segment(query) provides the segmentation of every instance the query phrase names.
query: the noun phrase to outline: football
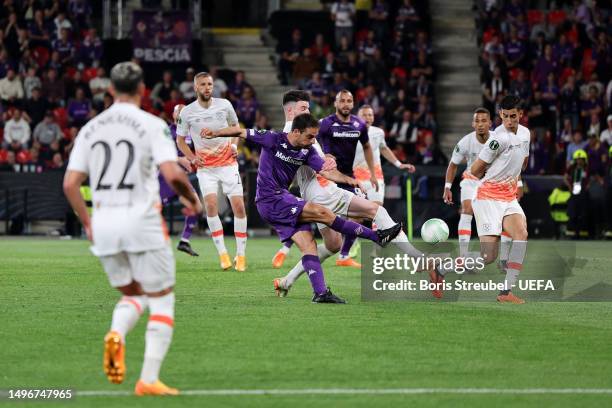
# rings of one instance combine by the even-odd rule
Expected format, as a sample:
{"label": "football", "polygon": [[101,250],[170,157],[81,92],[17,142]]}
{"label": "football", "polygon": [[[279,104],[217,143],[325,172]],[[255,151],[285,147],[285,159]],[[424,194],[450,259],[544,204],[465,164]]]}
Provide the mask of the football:
{"label": "football", "polygon": [[447,224],[441,219],[433,218],[426,221],[423,225],[421,229],[421,236],[424,241],[430,243],[435,243],[444,242],[448,239],[449,233],[449,229]]}

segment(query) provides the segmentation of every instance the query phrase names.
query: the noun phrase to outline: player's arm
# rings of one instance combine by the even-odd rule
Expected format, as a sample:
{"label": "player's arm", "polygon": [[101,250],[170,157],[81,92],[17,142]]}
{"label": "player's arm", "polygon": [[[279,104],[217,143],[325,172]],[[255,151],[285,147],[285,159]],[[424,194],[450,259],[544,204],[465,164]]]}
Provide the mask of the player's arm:
{"label": "player's arm", "polygon": [[365,160],[369,169],[370,173],[370,183],[374,186],[376,191],[379,191],[378,181],[376,177],[374,162],[373,154],[373,150],[369,141],[362,143]]}
{"label": "player's arm", "polygon": [[71,206],[76,213],[80,220],[90,241],[92,240],[91,229],[91,222],[89,214],[87,210],[86,204],[80,192],[80,187],[87,178],[87,174],[79,171],[67,170],[64,177],[63,185],[63,189],[66,197]]}
{"label": "player's arm", "polygon": [[196,194],[194,194],[191,188],[191,185],[184,171],[182,171],[177,162],[171,161],[165,161],[159,165],[160,172],[166,181],[179,196],[181,202],[185,207],[185,211],[182,212],[188,216],[200,214],[202,211],[202,205]]}
{"label": "player's arm", "polygon": [[202,129],[200,136],[208,139],[221,138],[236,138],[247,139],[247,129],[243,129],[236,125],[236,126],[229,127],[221,129],[214,131],[210,129],[206,128]]}
{"label": "player's arm", "polygon": [[448,165],[446,172],[445,179],[445,184],[444,188],[443,199],[445,203],[451,205],[453,204],[451,188],[456,175],[457,170],[458,166],[451,160]]}
{"label": "player's arm", "polygon": [[204,166],[204,161],[200,157],[193,153],[186,141],[186,136],[177,135],[176,142],[177,146],[190,163],[196,166]]}
{"label": "player's arm", "polygon": [[385,145],[380,147],[380,151],[384,158],[394,165],[396,167],[403,170],[407,170],[410,173],[414,173],[416,169],[414,165],[403,163],[398,159],[391,149],[390,149]]}
{"label": "player's arm", "polygon": [[333,182],[341,184],[347,184],[356,187],[361,187],[357,180],[342,173],[336,169],[332,169],[328,170],[322,170],[318,173],[325,178]]}
{"label": "player's arm", "polygon": [[483,160],[479,157],[472,165],[470,169],[470,173],[474,176],[479,179],[483,177],[485,173],[488,163]]}

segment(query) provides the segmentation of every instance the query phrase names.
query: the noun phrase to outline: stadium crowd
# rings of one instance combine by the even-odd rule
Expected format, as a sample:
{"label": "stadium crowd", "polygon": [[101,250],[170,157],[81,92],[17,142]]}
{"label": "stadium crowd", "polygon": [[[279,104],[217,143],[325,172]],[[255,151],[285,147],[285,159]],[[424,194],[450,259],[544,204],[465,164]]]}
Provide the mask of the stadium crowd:
{"label": "stadium crowd", "polygon": [[326,2],[329,12],[329,25],[333,27],[333,37],[326,38],[323,32],[304,32],[297,28],[280,39],[277,47],[279,76],[282,83],[294,85],[311,92],[313,101],[311,111],[319,118],[334,112],[333,104],[336,93],[345,87],[353,93],[356,107],[367,104],[373,107],[376,119],[375,124],[387,130],[387,143],[399,159],[423,165],[442,165],[447,163],[447,159],[437,146],[437,129],[433,84],[436,74],[433,62],[427,1],[371,1],[371,8],[357,8],[358,4],[343,0],[334,2]]}
{"label": "stadium crowd", "polygon": [[480,60],[483,104],[493,113],[504,94],[514,94],[521,97],[525,105],[524,123],[532,130],[531,157],[527,174],[564,174],[572,163],[575,151],[582,149],[587,153],[589,174],[600,179],[605,178],[609,147],[612,143],[612,83],[610,74],[612,70],[612,45],[609,38],[612,18],[609,2],[578,0],[554,3],[557,7],[547,11],[527,8],[528,2],[521,0],[488,0],[478,2],[478,39],[481,51]]}

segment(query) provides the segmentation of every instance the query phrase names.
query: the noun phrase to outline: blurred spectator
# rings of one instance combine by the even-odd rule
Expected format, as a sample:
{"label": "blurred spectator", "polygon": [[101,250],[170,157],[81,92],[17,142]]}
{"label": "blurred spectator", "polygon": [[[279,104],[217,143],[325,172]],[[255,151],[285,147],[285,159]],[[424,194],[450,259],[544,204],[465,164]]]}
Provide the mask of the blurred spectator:
{"label": "blurred spectator", "polygon": [[327,94],[327,88],[322,79],[320,71],[315,71],[312,75],[311,79],[306,82],[304,89],[310,92],[311,96],[311,100],[316,103],[319,103],[323,95]]}
{"label": "blurred spectator", "polygon": [[581,131],[575,130],[571,143],[567,146],[566,155],[566,162],[568,167],[571,163],[575,152],[579,150],[583,150],[587,147],[588,142],[584,140]]}
{"label": "blurred spectator", "polygon": [[[185,73],[185,77],[184,81],[179,84],[179,90],[182,96],[186,102],[190,102],[196,99],[196,95],[194,87],[194,83],[195,69],[191,67],[188,67]],[[216,84],[214,84],[214,91],[216,87]],[[215,76],[212,77],[215,78]]]}
{"label": "blurred spectator", "polygon": [[573,133],[573,129],[571,120],[569,118],[565,118],[563,121],[563,126],[559,133],[558,138],[557,136],[557,141],[561,142],[566,143],[566,144],[571,142]]}
{"label": "blurred spectator", "polygon": [[347,0],[335,1],[331,8],[331,18],[334,22],[335,28],[335,44],[339,45],[342,37],[346,37],[350,45],[352,44],[353,38],[353,20],[355,16],[355,6]]}
{"label": "blurred spectator", "polygon": [[599,117],[596,113],[592,113],[590,117],[590,120],[586,134],[588,139],[589,138],[593,137],[595,138],[599,138],[599,134],[601,133],[601,125]]}
{"label": "blurred spectator", "polygon": [[6,25],[3,30],[3,40],[4,46],[9,56],[14,59],[18,59],[21,54],[19,49],[18,36],[18,32],[19,26],[17,13],[13,11],[9,13],[8,18]]}
{"label": "blurred spectator", "polygon": [[65,84],[63,78],[59,77],[56,69],[50,68],[46,74],[43,78],[42,93],[44,98],[53,106],[60,106],[64,104],[65,94]]}
{"label": "blurred spectator", "polygon": [[98,37],[96,29],[92,28],[87,31],[87,33],[82,42],[78,48],[76,60],[80,64],[87,66],[99,67],[103,52],[103,45],[102,40]]}
{"label": "blurred spectator", "polygon": [[29,141],[30,143],[31,133],[30,126],[27,121],[23,117],[21,109],[14,109],[12,118],[5,123],[4,130],[4,141],[3,146],[17,152],[23,149],[27,148]]}
{"label": "blurred spectator", "polygon": [[333,104],[332,99],[329,94],[323,94],[319,101],[314,103],[310,110],[313,115],[318,118],[326,117],[334,113],[335,109]]}
{"label": "blurred spectator", "polygon": [[78,89],[83,90],[86,98],[91,98],[91,93],[89,83],[83,79],[83,74],[81,71],[77,71],[71,76],[66,75],[65,86],[65,98],[69,100],[76,97],[76,93]]}
{"label": "blurred spectator", "polygon": [[173,121],[173,114],[175,106],[181,104],[185,104],[185,100],[182,98],[181,94],[177,89],[173,89],[170,93],[170,98],[164,102],[163,109],[163,119],[170,123]]}
{"label": "blurred spectator", "polygon": [[601,184],[603,184],[608,162],[608,147],[601,143],[598,137],[594,136],[595,137],[589,137],[588,144],[585,149],[589,158],[588,163],[589,174],[597,180]]}
{"label": "blurred spectator", "polygon": [[315,37],[315,42],[311,45],[310,50],[312,56],[322,61],[324,60],[331,50],[330,46],[326,43],[323,34],[319,33]]}
{"label": "blurred spectator", "polygon": [[420,21],[420,17],[416,9],[413,5],[411,0],[403,0],[403,4],[399,7],[395,21],[395,28],[396,32],[401,33],[403,38],[412,38],[413,34],[416,30]]}
{"label": "blurred spectator", "polygon": [[259,104],[257,100],[254,96],[253,90],[250,86],[246,86],[243,91],[241,98],[237,101],[236,106],[236,112],[241,121],[246,128],[252,128],[257,120],[260,114],[260,109]]}
{"label": "blurred spectator", "polygon": [[600,99],[598,96],[598,92],[596,86],[590,86],[589,89],[589,94],[587,99],[582,102],[581,109],[581,117],[583,118],[583,122],[584,126],[588,129],[592,115],[599,117],[603,110],[603,107]]}
{"label": "blurred spectator", "polygon": [[323,63],[321,65],[321,74],[322,78],[326,83],[330,84],[334,79],[335,74],[339,71],[339,67],[333,52],[327,53]]}
{"label": "blurred spectator", "polygon": [[291,37],[289,41],[284,41],[280,39],[277,47],[277,51],[280,55],[279,63],[280,80],[282,85],[287,85],[292,76],[295,63],[298,58],[302,53],[304,49],[301,32],[298,28],[292,31]]}
{"label": "blurred spectator", "polygon": [[396,121],[391,128],[389,135],[392,139],[393,137],[397,143],[404,144],[414,144],[417,139],[417,129],[412,122],[412,113],[408,110],[404,110],[399,120]]}
{"label": "blurred spectator", "polygon": [[25,94],[25,98],[28,99],[32,97],[32,90],[35,88],[40,88],[42,85],[42,81],[37,75],[36,68],[32,66],[28,68],[26,77],[24,78],[23,85]]}
{"label": "blurred spectator", "polygon": [[370,24],[375,35],[376,41],[381,41],[385,40],[387,35],[388,29],[388,22],[389,12],[388,7],[385,0],[375,0],[375,3],[369,13]]}
{"label": "blurred spectator", "polygon": [[558,65],[557,61],[553,59],[552,49],[551,45],[547,44],[544,49],[544,55],[539,58],[533,70],[533,82],[536,84],[541,86],[544,85],[547,77],[551,73],[556,74],[558,71]]}
{"label": "blurred spectator", "polygon": [[[213,97],[220,98],[227,98],[228,87],[226,83],[223,79],[219,77],[217,68],[213,66],[210,70],[210,73],[214,79],[213,86]],[[195,91],[194,94],[195,96]]]}
{"label": "blurred spectator", "polygon": [[74,44],[70,41],[69,36],[69,30],[63,27],[60,31],[60,35],[58,39],[54,40],[52,43],[52,49],[59,54],[60,64],[65,65],[72,63],[75,55],[75,49]]}
{"label": "blurred spectator", "polygon": [[169,99],[171,91],[178,89],[177,85],[173,80],[173,76],[171,71],[168,70],[163,73],[162,81],[158,82],[153,88],[151,94],[151,98],[156,106],[161,109],[165,101]]}
{"label": "blurred spectator", "polygon": [[4,103],[13,104],[18,100],[20,100],[24,97],[24,93],[23,86],[21,80],[18,75],[17,76],[15,72],[12,68],[8,69],[6,77],[0,79],[0,98]]}
{"label": "blurred spectator", "polygon": [[527,78],[524,70],[520,70],[516,79],[511,82],[509,89],[509,93],[520,97],[523,101],[527,101],[531,98],[532,94],[532,89],[531,82]]}
{"label": "blurred spectator", "polygon": [[418,149],[417,157],[415,163],[423,165],[446,165],[449,161],[436,144],[432,135],[430,131],[424,138],[424,145]]}
{"label": "blurred spectator", "polygon": [[311,77],[313,73],[319,69],[319,64],[317,60],[310,54],[310,49],[305,49],[302,56],[299,56],[296,60],[293,70],[293,80],[298,83],[307,79]]}
{"label": "blurred spectator", "polygon": [[560,108],[563,120],[566,118],[570,120],[573,128],[577,127],[579,123],[580,111],[580,93],[576,85],[574,76],[569,76],[566,83],[562,88],[560,94]]}
{"label": "blurred spectator", "polygon": [[499,94],[505,94],[506,88],[506,84],[502,76],[500,67],[495,67],[493,73],[493,77],[484,85],[483,100],[483,106],[491,112],[495,111],[494,110],[495,102]]}
{"label": "blurred spectator", "polygon": [[234,80],[228,87],[228,92],[227,90],[228,98],[235,104],[242,96],[245,88],[250,87],[252,91],[251,85],[246,81],[244,71],[240,70],[235,72]]}
{"label": "blurred spectator", "polygon": [[531,139],[530,140],[528,164],[525,170],[525,174],[530,174],[541,175],[545,174],[548,166],[549,151],[547,149],[545,144],[539,141],[538,141],[536,132],[531,129],[530,134]]}
{"label": "blurred spectator", "polygon": [[90,114],[92,109],[90,101],[85,98],[85,91],[81,88],[77,88],[76,95],[74,99],[70,101],[67,107],[67,111],[70,123],[79,127],[83,126],[90,118]]}
{"label": "blurred spectator", "polygon": [[62,130],[60,128],[55,122],[53,113],[49,110],[45,115],[44,120],[39,123],[34,129],[33,136],[33,140],[39,143],[43,148],[48,146],[54,142],[59,141],[63,136]]}
{"label": "blurred spectator", "polygon": [[24,109],[27,113],[31,120],[31,125],[35,126],[43,120],[45,114],[50,107],[46,99],[42,97],[41,88],[35,87],[32,91],[32,97],[26,101],[24,105]]}
{"label": "blurred spectator", "polygon": [[103,103],[104,96],[109,89],[111,84],[110,78],[107,77],[105,69],[102,67],[98,67],[96,71],[96,77],[92,78],[89,82],[89,87],[92,97],[94,103]]}
{"label": "blurred spectator", "polygon": [[55,29],[54,34],[55,38],[61,38],[61,32],[63,28],[69,32],[72,30],[72,25],[70,21],[66,18],[66,16],[65,12],[60,10],[57,15],[57,17],[53,20],[55,27]]}
{"label": "blurred spectator", "polygon": [[34,14],[34,20],[30,22],[29,29],[31,44],[34,47],[38,46],[43,47],[49,48],[51,44],[51,37],[53,30],[53,26],[48,23],[44,18],[43,9],[37,9]]}
{"label": "blurred spectator", "polygon": [[612,146],[612,114],[611,114],[607,116],[607,128],[601,132],[600,139],[601,142],[606,144],[608,147]]}

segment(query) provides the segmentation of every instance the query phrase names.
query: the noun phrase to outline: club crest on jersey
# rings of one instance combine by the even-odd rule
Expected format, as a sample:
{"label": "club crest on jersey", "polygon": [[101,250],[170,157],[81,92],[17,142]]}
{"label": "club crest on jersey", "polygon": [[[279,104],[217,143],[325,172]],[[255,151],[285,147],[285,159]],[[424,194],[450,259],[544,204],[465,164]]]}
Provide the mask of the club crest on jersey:
{"label": "club crest on jersey", "polygon": [[288,148],[287,144],[285,143],[281,143],[281,146],[286,149]]}
{"label": "club crest on jersey", "polygon": [[456,152],[459,153],[460,149],[458,145],[457,145],[455,149]]}
{"label": "club crest on jersey", "polygon": [[497,140],[492,140],[489,144],[489,148],[492,150],[497,150],[499,147],[499,142],[495,141]]}
{"label": "club crest on jersey", "polygon": [[164,128],[164,135],[171,140],[172,140],[172,136],[171,132],[169,128]]}

